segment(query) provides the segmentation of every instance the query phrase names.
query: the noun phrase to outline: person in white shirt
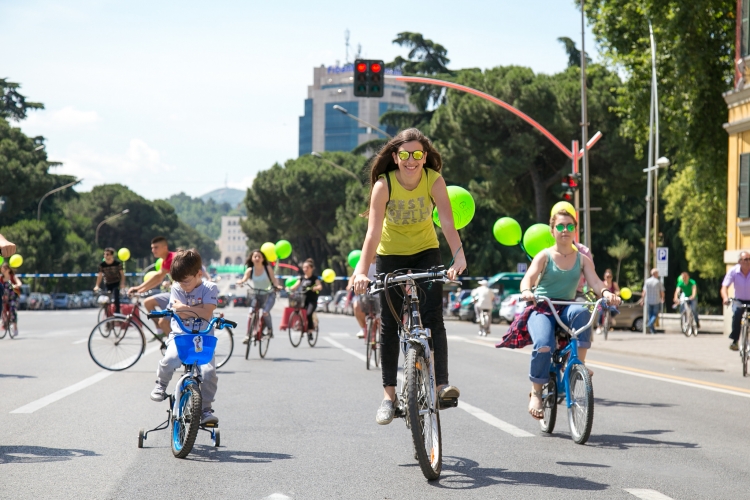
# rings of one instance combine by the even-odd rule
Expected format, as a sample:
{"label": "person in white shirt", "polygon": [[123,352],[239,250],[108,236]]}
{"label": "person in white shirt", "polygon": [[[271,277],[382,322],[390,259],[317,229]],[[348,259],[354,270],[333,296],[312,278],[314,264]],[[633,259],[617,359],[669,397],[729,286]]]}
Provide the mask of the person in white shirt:
{"label": "person in white shirt", "polygon": [[[476,318],[480,318],[482,311],[486,311],[490,320],[487,326],[487,335],[489,333],[491,322],[491,314],[495,296],[495,291],[488,287],[488,280],[480,280],[478,283],[478,287],[471,291],[471,295],[475,300],[475,305],[474,303]],[[481,331],[480,335],[484,333]]]}

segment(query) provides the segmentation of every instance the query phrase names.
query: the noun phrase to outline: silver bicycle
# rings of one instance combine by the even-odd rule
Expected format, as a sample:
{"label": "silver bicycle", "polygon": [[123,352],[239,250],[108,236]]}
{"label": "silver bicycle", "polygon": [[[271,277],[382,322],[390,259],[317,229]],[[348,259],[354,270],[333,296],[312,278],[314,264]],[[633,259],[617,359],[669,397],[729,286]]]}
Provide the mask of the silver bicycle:
{"label": "silver bicycle", "polygon": [[457,398],[438,402],[434,366],[434,356],[431,346],[431,331],[423,326],[419,310],[419,302],[417,280],[448,283],[446,272],[440,265],[425,272],[413,273],[393,273],[377,276],[375,281],[370,283],[369,294],[376,294],[395,287],[400,288],[404,298],[404,315],[398,315],[388,292],[384,293],[388,305],[399,326],[400,345],[405,357],[401,386],[395,404],[395,417],[404,418],[407,426],[411,432],[416,458],[425,477],[429,480],[439,479],[442,466],[442,449],[439,410],[457,406]]}

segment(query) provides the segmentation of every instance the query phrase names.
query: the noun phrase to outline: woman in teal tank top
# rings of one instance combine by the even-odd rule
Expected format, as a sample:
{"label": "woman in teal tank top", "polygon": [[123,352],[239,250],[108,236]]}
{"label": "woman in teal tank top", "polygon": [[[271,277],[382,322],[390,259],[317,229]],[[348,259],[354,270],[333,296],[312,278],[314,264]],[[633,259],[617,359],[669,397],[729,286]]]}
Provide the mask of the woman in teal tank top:
{"label": "woman in teal tank top", "polygon": [[[545,296],[553,300],[575,301],[576,291],[582,273],[590,288],[594,290],[599,297],[604,296],[611,305],[619,305],[621,299],[609,290],[596,274],[592,260],[579,252],[573,244],[573,234],[577,223],[574,217],[563,209],[551,217],[550,224],[552,233],[555,239],[555,245],[539,253],[533,260],[521,283],[522,299],[528,302],[535,302],[535,295]],[[556,344],[555,337],[556,321],[545,303],[534,306],[528,317],[527,324],[528,332],[533,342],[530,365],[530,379],[532,383],[532,391],[530,395],[529,412],[534,419],[543,419],[542,388],[549,380],[552,357]],[[566,325],[575,329],[583,327],[590,320],[590,314],[587,308],[581,305],[571,305],[558,308],[559,317]],[[578,354],[581,361],[585,361],[587,351],[590,346],[590,328],[579,335]]]}

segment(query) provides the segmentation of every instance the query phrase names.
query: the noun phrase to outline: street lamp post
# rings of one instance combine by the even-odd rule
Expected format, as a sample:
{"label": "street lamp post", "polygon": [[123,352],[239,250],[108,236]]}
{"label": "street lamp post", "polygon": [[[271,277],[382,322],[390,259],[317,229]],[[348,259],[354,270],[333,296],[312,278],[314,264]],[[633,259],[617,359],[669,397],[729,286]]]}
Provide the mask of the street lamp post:
{"label": "street lamp post", "polygon": [[96,229],[95,238],[95,242],[98,248],[98,234],[101,227],[108,222],[114,219],[129,213],[129,209],[124,209],[123,211],[117,214],[111,216],[105,219],[99,223]]}
{"label": "street lamp post", "polygon": [[40,219],[42,202],[50,195],[67,188],[79,183],[84,179],[80,179],[75,181],[74,181],[65,185],[54,189],[46,193],[40,200],[38,206],[38,213],[37,220],[39,221]]}
{"label": "street lamp post", "polygon": [[350,114],[346,109],[338,105],[334,105],[333,108],[338,111],[359,122],[391,139],[394,137],[383,130],[355,116]]}
{"label": "street lamp post", "polygon": [[341,166],[323,157],[320,153],[312,152],[311,155],[325,162],[331,166],[344,172],[354,178],[359,182],[362,183],[362,180],[352,172]]}
{"label": "street lamp post", "polygon": [[[582,119],[581,123],[582,131],[582,140],[581,144],[588,144],[588,133],[586,66],[585,37],[585,21],[584,0],[581,0],[581,28],[582,32],[581,45],[581,111]],[[586,247],[591,248],[592,242],[590,193],[589,176],[590,167],[589,163],[588,148],[584,148],[582,159],[582,174],[583,191],[582,193],[583,200],[584,243]]]}

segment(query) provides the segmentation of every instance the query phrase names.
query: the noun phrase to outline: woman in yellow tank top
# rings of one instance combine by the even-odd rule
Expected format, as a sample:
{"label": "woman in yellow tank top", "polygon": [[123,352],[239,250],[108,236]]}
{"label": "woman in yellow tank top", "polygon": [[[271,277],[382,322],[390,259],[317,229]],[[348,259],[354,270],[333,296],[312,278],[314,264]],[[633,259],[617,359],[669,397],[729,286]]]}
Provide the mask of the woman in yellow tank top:
{"label": "woman in yellow tank top", "polygon": [[[442,263],[436,234],[432,221],[433,206],[437,206],[443,232],[455,258],[454,263],[448,271],[449,278],[453,279],[466,269],[466,261],[455,225],[445,182],[441,175],[442,158],[429,139],[415,128],[402,131],[389,141],[373,160],[371,171],[371,189],[368,228],[359,263],[354,272],[354,293],[363,294],[369,281],[366,275],[368,265],[376,254],[376,273],[386,273],[401,269],[427,269]],[[420,312],[424,326],[431,329],[434,351],[436,380],[439,398],[457,398],[460,394],[457,388],[448,384],[448,351],[446,334],[442,313],[442,285],[433,282],[431,286],[420,286],[425,298],[420,304]],[[384,398],[377,412],[376,423],[383,425],[390,423],[393,418],[399,351],[398,329],[396,320],[387,311],[381,315],[381,357]],[[391,299],[397,311],[401,309],[402,299],[391,290]]]}

